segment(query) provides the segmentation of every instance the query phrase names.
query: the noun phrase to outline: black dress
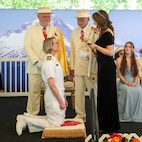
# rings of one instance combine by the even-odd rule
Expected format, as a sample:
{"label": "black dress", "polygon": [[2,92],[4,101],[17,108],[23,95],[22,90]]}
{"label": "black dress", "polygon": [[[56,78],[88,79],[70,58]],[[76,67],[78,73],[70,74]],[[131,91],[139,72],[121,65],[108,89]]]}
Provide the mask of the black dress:
{"label": "black dress", "polygon": [[[116,67],[113,57],[105,55],[98,51],[97,51],[98,69],[98,92],[97,105],[98,117],[99,125],[99,129],[104,131],[107,132],[116,132],[120,127],[118,111],[117,98],[116,79]],[[114,36],[109,32],[105,32],[96,42],[96,44],[104,48],[106,48],[107,45],[111,45],[114,44]]]}

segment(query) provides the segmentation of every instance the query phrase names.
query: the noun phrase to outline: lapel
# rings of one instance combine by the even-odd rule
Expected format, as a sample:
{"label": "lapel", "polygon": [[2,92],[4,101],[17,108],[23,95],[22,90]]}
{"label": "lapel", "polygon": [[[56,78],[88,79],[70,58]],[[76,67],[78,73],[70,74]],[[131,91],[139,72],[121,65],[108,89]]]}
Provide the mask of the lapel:
{"label": "lapel", "polygon": [[[90,37],[92,33],[91,27],[90,24],[86,30],[85,37],[84,39],[88,40],[92,37]],[[79,49],[83,47],[84,45],[87,46],[84,44],[88,44],[85,42],[81,42],[81,40],[80,40],[81,46],[79,46]],[[91,40],[92,42],[92,39]]]}
{"label": "lapel", "polygon": [[[49,28],[47,32],[48,37],[51,37],[56,36],[55,33],[57,34],[57,30],[56,27],[50,24],[49,27]],[[37,32],[39,35],[41,41],[44,41],[44,35],[43,37],[42,27],[39,25],[37,25],[38,29],[37,27]]]}
{"label": "lapel", "polygon": [[78,30],[77,28],[74,34],[75,42],[77,45],[77,47],[79,50],[84,42],[81,41],[81,31],[79,27]]}
{"label": "lapel", "polygon": [[37,33],[35,33],[39,35],[38,36],[43,43],[44,39],[44,36],[43,35],[42,28],[38,23],[37,28]]}
{"label": "lapel", "polygon": [[48,37],[51,37],[56,36],[57,32],[57,31],[56,27],[50,24],[49,27],[48,33]]}
{"label": "lapel", "polygon": [[85,39],[89,39],[89,37],[90,37],[92,33],[91,26],[89,25],[88,27],[85,35]]}

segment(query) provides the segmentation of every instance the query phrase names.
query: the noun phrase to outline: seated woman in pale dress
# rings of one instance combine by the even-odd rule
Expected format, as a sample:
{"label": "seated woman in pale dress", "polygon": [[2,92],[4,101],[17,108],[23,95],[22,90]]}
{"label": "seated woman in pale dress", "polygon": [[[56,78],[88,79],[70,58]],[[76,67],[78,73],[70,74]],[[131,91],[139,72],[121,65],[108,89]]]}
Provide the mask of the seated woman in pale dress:
{"label": "seated woman in pale dress", "polygon": [[138,61],[135,57],[134,52],[134,44],[131,42],[127,42],[125,45],[124,51],[124,55],[120,58],[117,59],[117,66],[118,76],[120,79],[118,83],[118,93],[117,91],[118,98],[118,102],[119,116],[120,122],[127,122],[131,121],[136,122],[142,122],[142,89],[139,82],[139,65]]}

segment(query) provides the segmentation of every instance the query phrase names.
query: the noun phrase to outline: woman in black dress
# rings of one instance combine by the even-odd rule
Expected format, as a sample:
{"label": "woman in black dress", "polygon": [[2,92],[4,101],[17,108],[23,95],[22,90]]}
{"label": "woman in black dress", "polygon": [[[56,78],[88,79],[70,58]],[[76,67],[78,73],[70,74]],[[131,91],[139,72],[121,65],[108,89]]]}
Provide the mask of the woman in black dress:
{"label": "woman in black dress", "polygon": [[92,17],[94,21],[95,26],[96,25],[99,32],[99,38],[96,42],[94,45],[94,43],[90,44],[90,48],[91,48],[97,51],[98,71],[98,91],[97,106],[99,125],[99,129],[105,132],[116,132],[120,127],[118,112],[117,98],[116,79],[116,66],[113,58],[114,42],[114,29],[108,15],[105,11],[101,10],[99,10],[99,11],[93,14]]}

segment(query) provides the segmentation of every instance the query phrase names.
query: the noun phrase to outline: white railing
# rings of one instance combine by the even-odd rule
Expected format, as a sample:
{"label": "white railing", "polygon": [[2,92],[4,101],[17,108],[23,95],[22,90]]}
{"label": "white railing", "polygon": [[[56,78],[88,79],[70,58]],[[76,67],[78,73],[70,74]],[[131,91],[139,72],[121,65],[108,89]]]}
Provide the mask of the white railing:
{"label": "white railing", "polygon": [[[25,58],[0,58],[0,70],[2,77],[2,85],[4,90],[2,91],[0,91],[0,97],[3,96],[3,97],[14,96],[28,96],[28,76],[26,72],[26,67],[27,59]],[[65,92],[66,97],[67,96],[70,96],[71,93],[67,92]],[[88,95],[88,91],[85,91],[85,95],[87,96]]]}
{"label": "white railing", "polygon": [[2,77],[2,79],[3,91],[0,92],[0,96],[27,96],[28,94],[28,76],[26,72],[26,65],[27,59],[25,58],[0,58],[0,66]]}

